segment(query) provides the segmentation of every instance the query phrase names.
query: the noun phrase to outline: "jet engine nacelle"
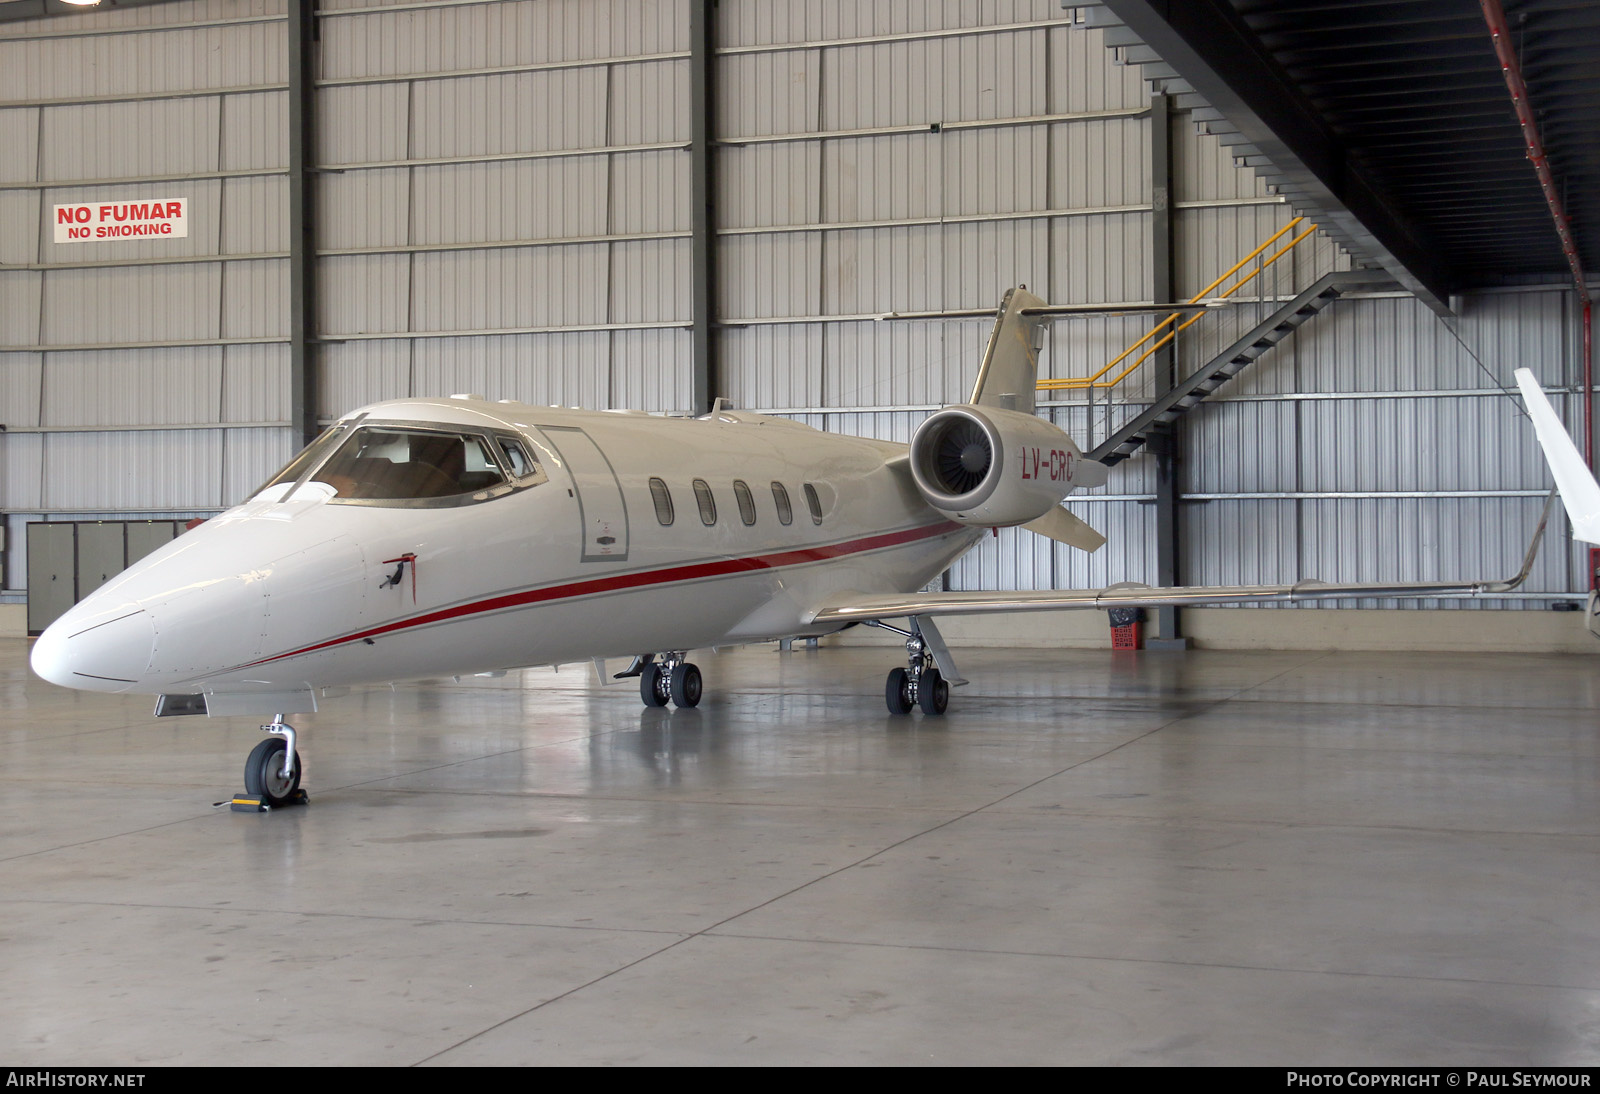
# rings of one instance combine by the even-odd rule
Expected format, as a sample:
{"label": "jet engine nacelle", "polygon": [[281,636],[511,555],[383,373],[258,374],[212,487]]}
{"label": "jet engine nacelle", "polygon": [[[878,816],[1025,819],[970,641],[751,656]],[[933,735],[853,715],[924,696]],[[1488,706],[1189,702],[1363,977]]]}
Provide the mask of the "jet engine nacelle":
{"label": "jet engine nacelle", "polygon": [[1036,416],[989,406],[964,405],[948,407],[928,418],[917,431],[910,446],[910,465],[915,482],[928,503],[952,520],[967,525],[1004,527],[1028,523],[1051,512],[1071,490],[1104,484],[1107,468],[1085,457],[1081,449],[1061,430]]}

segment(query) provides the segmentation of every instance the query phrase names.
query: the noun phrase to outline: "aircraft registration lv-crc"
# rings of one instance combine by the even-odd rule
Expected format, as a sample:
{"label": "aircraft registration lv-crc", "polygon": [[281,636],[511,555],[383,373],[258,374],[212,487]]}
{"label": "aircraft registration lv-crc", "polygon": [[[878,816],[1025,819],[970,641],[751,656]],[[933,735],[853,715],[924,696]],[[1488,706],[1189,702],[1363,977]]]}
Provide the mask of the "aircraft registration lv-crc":
{"label": "aircraft registration lv-crc", "polygon": [[1507,581],[1166,588],[918,593],[994,527],[1018,526],[1091,552],[1105,539],[1059,504],[1072,491],[1104,484],[1108,471],[1034,411],[1038,351],[1051,308],[1020,287],[1003,298],[970,401],[932,413],[908,445],[824,433],[785,419],[728,410],[693,419],[547,408],[468,397],[406,399],[373,404],[339,420],[249,499],[139,561],[63,615],[37,640],[30,660],[40,677],[74,689],[157,694],[156,714],[272,715],[246,765],[246,793],[269,807],[296,799],[302,768],[285,715],[315,711],[318,697],[347,686],[628,656],[645,704],[694,707],[702,696],[701,673],[685,656],[692,649],[825,634],[862,622],[904,635],[907,662],[888,673],[885,694],[891,712],[941,714],[960,676],[933,617],[979,613],[1369,597],[1465,595],[1513,589],[1529,571]]}

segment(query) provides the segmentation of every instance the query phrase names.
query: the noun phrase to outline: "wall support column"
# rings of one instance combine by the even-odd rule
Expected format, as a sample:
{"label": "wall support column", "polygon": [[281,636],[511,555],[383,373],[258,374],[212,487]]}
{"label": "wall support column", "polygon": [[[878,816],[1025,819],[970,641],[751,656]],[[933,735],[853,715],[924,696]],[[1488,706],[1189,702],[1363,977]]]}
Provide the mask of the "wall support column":
{"label": "wall support column", "polygon": [[[1150,103],[1150,153],[1152,177],[1151,261],[1153,304],[1176,303],[1172,214],[1173,206],[1170,133],[1170,101],[1166,94],[1153,94]],[[1181,543],[1177,515],[1178,491],[1177,476],[1181,423],[1175,422],[1154,432],[1148,441],[1156,466],[1156,585],[1171,586],[1180,584]],[[1157,351],[1154,357],[1155,394],[1159,397],[1177,384],[1176,339]],[[1188,645],[1181,632],[1180,609],[1172,605],[1156,609],[1156,623],[1152,643]]]}
{"label": "wall support column", "polygon": [[315,84],[316,0],[290,0],[288,26],[290,285],[290,418],[301,445],[310,443],[320,432],[318,398],[319,383],[316,317],[317,304],[315,240]]}
{"label": "wall support column", "polygon": [[715,395],[722,391],[713,332],[716,290],[715,235],[715,179],[712,146],[715,130],[714,44],[715,40],[715,0],[690,0],[690,70],[692,244],[691,299],[692,346],[691,369],[691,408],[695,414],[709,413]]}

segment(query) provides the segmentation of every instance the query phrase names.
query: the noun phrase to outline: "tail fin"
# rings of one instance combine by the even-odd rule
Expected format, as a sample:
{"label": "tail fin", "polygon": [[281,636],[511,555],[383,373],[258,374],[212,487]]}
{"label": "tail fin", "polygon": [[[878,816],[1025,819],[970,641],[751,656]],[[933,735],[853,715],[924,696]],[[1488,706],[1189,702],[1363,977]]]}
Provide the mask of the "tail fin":
{"label": "tail fin", "polygon": [[978,378],[970,402],[975,405],[989,406],[1031,414],[1035,411],[1038,355],[1043,343],[1044,318],[1037,316],[1023,316],[1023,309],[1044,307],[1046,303],[1020,286],[1007,291],[1001,302],[995,326],[988,343]]}
{"label": "tail fin", "polygon": [[1571,523],[1573,538],[1600,545],[1600,487],[1529,369],[1517,369],[1515,376],[1537,435],[1556,482]]}

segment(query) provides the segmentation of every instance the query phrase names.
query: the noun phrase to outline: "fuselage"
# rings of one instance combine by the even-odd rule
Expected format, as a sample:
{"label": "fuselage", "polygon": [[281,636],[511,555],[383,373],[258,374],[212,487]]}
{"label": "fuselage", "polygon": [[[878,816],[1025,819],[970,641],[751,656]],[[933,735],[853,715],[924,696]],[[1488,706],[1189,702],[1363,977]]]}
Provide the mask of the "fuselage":
{"label": "fuselage", "polygon": [[[335,440],[252,497],[137,563],[58,619],[35,644],[34,669],[52,682],[92,691],[249,696],[693,648],[829,631],[808,622],[811,610],[841,593],[919,589],[971,546],[984,531],[952,523],[927,505],[899,461],[905,446],[823,433],[784,419],[729,412],[691,420],[450,398],[393,401],[355,411],[336,427],[348,439],[361,430],[367,447]],[[370,457],[398,439],[449,441],[457,450],[448,488],[429,483],[383,492],[350,485],[345,476],[419,476],[420,455],[395,465]],[[462,440],[480,469],[461,468]]]}

